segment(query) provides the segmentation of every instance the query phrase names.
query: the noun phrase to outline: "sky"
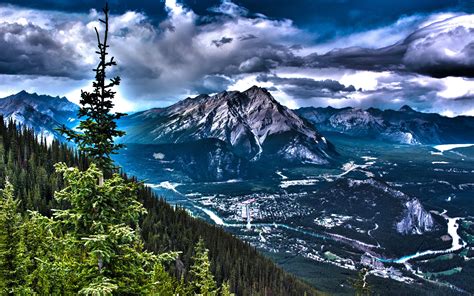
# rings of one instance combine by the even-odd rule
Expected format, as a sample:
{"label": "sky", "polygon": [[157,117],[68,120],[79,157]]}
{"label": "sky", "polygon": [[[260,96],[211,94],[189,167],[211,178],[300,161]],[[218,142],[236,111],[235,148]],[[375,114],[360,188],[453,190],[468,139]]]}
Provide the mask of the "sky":
{"label": "sky", "polygon": [[[407,104],[419,111],[440,113],[447,116],[474,115],[474,0],[399,0],[395,1],[363,0],[259,0],[187,0],[183,1],[109,0],[112,13],[110,24],[110,52],[119,64],[110,75],[119,75],[123,78],[117,94],[116,110],[128,112],[167,106],[187,97],[203,93],[214,93],[226,90],[245,90],[253,85],[267,88],[279,102],[291,108],[319,106],[395,109]],[[102,1],[38,0],[0,1],[0,98],[23,90],[57,96],[65,96],[73,102],[79,102],[81,89],[89,90],[94,74],[92,70],[97,62],[94,26],[102,30],[98,19],[101,15]]]}

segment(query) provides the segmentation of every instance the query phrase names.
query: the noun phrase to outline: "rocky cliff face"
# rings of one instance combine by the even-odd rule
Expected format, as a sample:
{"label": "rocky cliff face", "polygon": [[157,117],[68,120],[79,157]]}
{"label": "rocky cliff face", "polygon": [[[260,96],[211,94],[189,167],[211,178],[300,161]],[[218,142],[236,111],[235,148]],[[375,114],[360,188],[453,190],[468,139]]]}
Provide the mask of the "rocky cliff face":
{"label": "rocky cliff face", "polygon": [[278,103],[267,90],[255,86],[243,92],[222,92],[213,96],[201,95],[194,98],[189,98],[163,109],[154,109],[132,115],[120,122],[120,126],[127,131],[127,136],[122,140],[129,143],[152,144],[187,143],[204,139],[218,139],[229,145],[234,153],[238,156],[251,161],[257,161],[268,157],[272,158],[276,157],[292,162],[305,162],[319,164],[325,164],[336,154],[333,146],[310,124],[301,118],[294,112]]}
{"label": "rocky cliff face", "polygon": [[217,139],[204,139],[193,142],[186,143],[186,145],[167,144],[157,145],[149,145],[152,147],[143,147],[141,151],[153,149],[155,160],[169,167],[182,172],[196,181],[223,181],[231,179],[236,179],[248,177],[250,175],[249,162],[237,156],[231,151],[231,147],[222,141]]}
{"label": "rocky cliff face", "polygon": [[404,234],[422,234],[432,230],[434,226],[434,222],[433,218],[430,213],[425,210],[417,198],[412,200],[408,201],[405,204],[406,209],[404,211],[402,220],[396,224],[396,228],[399,233]]}
{"label": "rocky cliff face", "polygon": [[312,206],[317,210],[319,206],[321,211],[344,216],[351,216],[356,215],[362,219],[369,221],[371,226],[374,222],[378,224],[378,232],[387,239],[392,235],[420,234],[434,230],[436,225],[430,213],[424,209],[419,200],[408,195],[392,187],[381,180],[370,178],[363,180],[341,178],[328,187],[317,192],[315,197],[325,201],[320,206],[316,201]]}

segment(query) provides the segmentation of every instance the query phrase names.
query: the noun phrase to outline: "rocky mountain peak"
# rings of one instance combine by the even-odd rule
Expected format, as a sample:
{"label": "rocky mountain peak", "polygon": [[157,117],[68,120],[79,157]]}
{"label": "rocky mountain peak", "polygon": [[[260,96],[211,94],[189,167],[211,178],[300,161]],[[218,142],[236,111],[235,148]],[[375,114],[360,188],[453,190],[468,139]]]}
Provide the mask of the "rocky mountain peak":
{"label": "rocky mountain peak", "polygon": [[21,91],[14,95],[14,96],[18,97],[19,96],[32,95],[33,97],[33,95],[37,96],[37,94],[35,93],[28,93],[27,91],[23,90]]}
{"label": "rocky mountain peak", "polygon": [[411,108],[411,107],[407,105],[403,105],[399,110],[399,111],[404,112],[415,112],[415,110]]}
{"label": "rocky mountain peak", "polygon": [[471,143],[474,139],[474,134],[471,132],[474,127],[474,117],[457,117],[451,118],[442,116],[438,114],[418,112],[406,105],[397,110],[393,110],[389,109],[385,110],[370,108],[364,111],[351,108],[333,109],[335,108],[317,108],[311,107],[299,109],[295,111],[301,116],[317,126],[319,130],[342,133],[350,136],[363,137],[366,139],[386,141],[395,143],[415,145],[420,144],[428,145],[446,143]]}
{"label": "rocky mountain peak", "polygon": [[41,113],[48,110],[54,110],[64,112],[75,112],[78,110],[78,106],[68,100],[64,97],[55,96],[57,97],[46,95],[42,95],[35,93],[30,93],[24,90],[22,90],[16,94],[8,96],[0,100],[0,106],[4,110],[14,111],[12,107],[16,107],[17,109],[32,108]]}
{"label": "rocky mountain peak", "polygon": [[254,86],[245,91],[225,91],[212,96],[204,95],[186,99],[164,109],[153,118],[147,117],[145,112],[135,114],[122,121],[123,127],[134,126],[139,133],[129,132],[123,142],[128,142],[148,144],[159,144],[191,142],[204,139],[218,139],[231,146],[236,154],[247,159],[258,160],[262,156],[273,154],[279,154],[291,161],[295,160],[316,163],[326,163],[334,151],[334,147],[323,138],[316,129],[300,117],[293,111],[283,106],[264,88]]}
{"label": "rocky mountain peak", "polygon": [[260,87],[255,85],[243,92],[244,93],[249,96],[265,96],[270,98],[274,98],[272,96],[266,88]]}

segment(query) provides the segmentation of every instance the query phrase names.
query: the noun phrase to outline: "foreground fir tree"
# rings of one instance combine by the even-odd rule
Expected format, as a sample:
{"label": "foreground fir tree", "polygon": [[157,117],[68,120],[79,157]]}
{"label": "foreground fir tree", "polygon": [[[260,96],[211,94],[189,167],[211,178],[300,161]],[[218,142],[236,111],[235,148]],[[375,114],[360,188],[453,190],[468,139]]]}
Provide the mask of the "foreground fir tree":
{"label": "foreground fir tree", "polygon": [[[59,238],[69,258],[79,259],[68,263],[70,268],[80,275],[78,283],[81,288],[78,292],[88,295],[108,294],[112,292],[120,294],[152,295],[151,291],[155,290],[159,287],[172,287],[171,279],[163,274],[162,262],[176,259],[178,253],[166,253],[157,255],[144,251],[139,226],[140,216],[146,213],[144,207],[137,199],[137,184],[126,181],[116,173],[112,178],[106,180],[103,185],[99,185],[98,181],[102,174],[93,163],[87,171],[82,172],[74,168],[69,168],[63,164],[57,164],[57,170],[64,175],[66,188],[56,194],[56,198],[71,205],[69,209],[55,211],[53,217],[58,232],[66,234]],[[158,276],[161,280],[155,281]]]}

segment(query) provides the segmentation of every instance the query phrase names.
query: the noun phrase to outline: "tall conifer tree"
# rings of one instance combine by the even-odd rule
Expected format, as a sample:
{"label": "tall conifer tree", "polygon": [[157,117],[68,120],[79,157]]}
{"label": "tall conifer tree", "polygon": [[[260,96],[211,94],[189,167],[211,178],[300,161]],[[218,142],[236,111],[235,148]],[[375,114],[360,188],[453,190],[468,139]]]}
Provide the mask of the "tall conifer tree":
{"label": "tall conifer tree", "polygon": [[208,254],[209,250],[205,246],[204,241],[200,238],[194,249],[195,253],[193,257],[194,263],[190,270],[191,278],[192,276],[191,289],[192,289],[191,294],[208,295],[217,295],[216,283],[214,277],[212,273]]}
{"label": "tall conifer tree", "polygon": [[0,291],[1,295],[12,295],[16,293],[16,288],[19,286],[23,276],[20,271],[20,259],[23,254],[20,254],[21,246],[20,228],[22,224],[22,218],[18,211],[18,202],[14,197],[14,190],[12,184],[7,181],[5,187],[5,189],[0,191],[1,196],[0,199]]}
{"label": "tall conifer tree", "polygon": [[123,145],[114,143],[115,138],[123,136],[125,132],[118,129],[116,121],[127,114],[111,112],[114,106],[113,100],[116,93],[112,88],[120,84],[120,77],[116,76],[108,81],[106,73],[107,69],[117,64],[113,57],[108,60],[109,16],[109,8],[107,3],[103,9],[104,15],[104,19],[98,19],[105,27],[102,39],[97,28],[95,30],[97,38],[99,62],[97,66],[93,71],[95,72],[95,80],[93,83],[93,92],[81,91],[80,109],[78,115],[79,118],[83,118],[78,127],[79,132],[68,129],[64,126],[59,129],[68,139],[76,142],[79,148],[95,161],[98,167],[103,170],[109,170],[114,168],[113,163],[110,156],[116,153]]}

